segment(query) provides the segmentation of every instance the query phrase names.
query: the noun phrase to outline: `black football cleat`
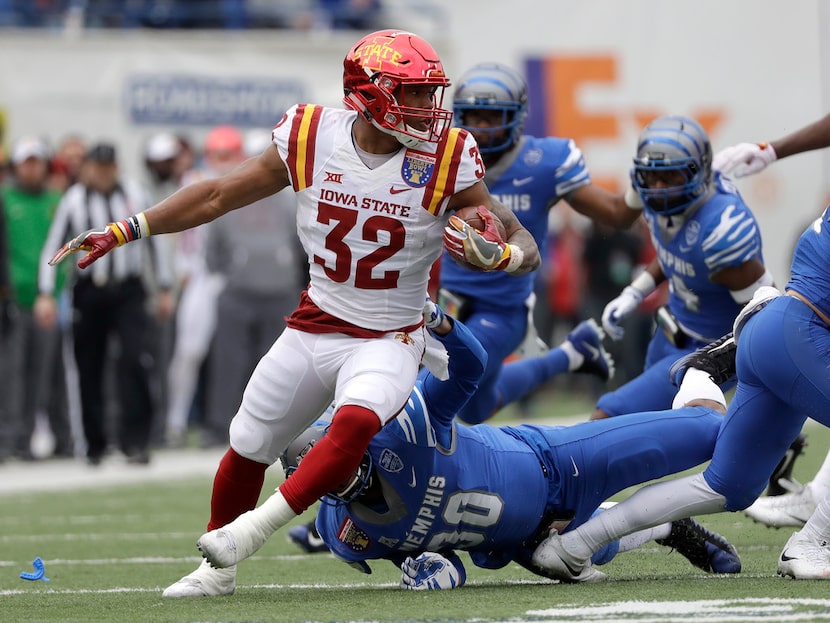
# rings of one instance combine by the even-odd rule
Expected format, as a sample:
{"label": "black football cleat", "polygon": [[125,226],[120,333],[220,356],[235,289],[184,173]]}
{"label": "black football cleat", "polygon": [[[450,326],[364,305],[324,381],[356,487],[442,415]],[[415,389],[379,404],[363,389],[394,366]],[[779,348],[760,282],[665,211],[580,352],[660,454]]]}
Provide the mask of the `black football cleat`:
{"label": "black football cleat", "polygon": [[677,360],[670,368],[669,375],[674,385],[679,387],[687,370],[692,367],[708,373],[716,384],[720,385],[734,378],[735,370],[736,342],[731,332],[719,339]]}
{"label": "black football cleat", "polygon": [[806,434],[800,433],[787,450],[770,478],[766,494],[768,496],[777,496],[797,491],[801,489],[802,485],[792,477],[793,468],[796,458],[801,455],[808,444]]}
{"label": "black football cleat", "polygon": [[707,529],[692,518],[687,518],[671,522],[671,532],[668,538],[655,540],[658,544],[671,547],[686,558],[696,567],[708,573],[727,573],[732,574],[741,572],[741,561],[736,549],[722,536]]}

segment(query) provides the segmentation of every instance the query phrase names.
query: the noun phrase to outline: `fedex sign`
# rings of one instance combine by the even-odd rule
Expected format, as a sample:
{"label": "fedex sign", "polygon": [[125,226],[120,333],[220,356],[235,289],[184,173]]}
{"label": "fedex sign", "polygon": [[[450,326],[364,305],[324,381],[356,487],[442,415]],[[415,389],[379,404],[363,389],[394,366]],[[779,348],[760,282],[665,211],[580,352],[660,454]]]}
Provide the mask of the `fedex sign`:
{"label": "fedex sign", "polygon": [[[616,57],[612,55],[558,55],[528,59],[525,63],[525,73],[528,84],[529,115],[525,127],[526,133],[537,136],[555,136],[571,138],[581,147],[588,141],[607,141],[611,144],[626,140],[632,130],[636,134],[655,117],[667,114],[687,114],[697,120],[711,137],[723,121],[725,114],[721,108],[668,111],[645,107],[628,109],[610,106],[607,111],[586,110],[581,104],[580,91],[591,84],[601,84],[612,88],[619,83]],[[592,170],[593,182],[613,190],[619,190],[619,170],[613,173]],[[636,145],[619,144],[619,148],[632,157]],[[631,160],[621,164],[627,167]]]}

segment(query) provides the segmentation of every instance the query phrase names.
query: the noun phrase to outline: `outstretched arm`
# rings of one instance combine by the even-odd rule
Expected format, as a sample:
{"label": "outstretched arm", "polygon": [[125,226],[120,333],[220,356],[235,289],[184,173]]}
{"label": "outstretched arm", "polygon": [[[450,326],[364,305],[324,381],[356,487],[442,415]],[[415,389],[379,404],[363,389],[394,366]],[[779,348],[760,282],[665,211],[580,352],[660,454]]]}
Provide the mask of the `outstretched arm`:
{"label": "outstretched arm", "polygon": [[638,194],[633,188],[629,187],[625,195],[615,194],[599,186],[590,184],[579,187],[564,198],[573,209],[596,222],[616,228],[629,228],[641,215],[644,206]]}
{"label": "outstretched arm", "polygon": [[822,118],[792,133],[771,142],[778,159],[804,152],[824,148],[830,146],[830,113]]}
{"label": "outstretched arm", "polygon": [[156,234],[182,231],[213,220],[226,213],[253,203],[285,188],[289,184],[288,171],[274,146],[258,156],[248,159],[228,174],[219,178],[204,180],[185,186],[144,213],[151,233]]}
{"label": "outstretched arm", "polygon": [[426,374],[421,384],[422,392],[430,418],[437,425],[448,425],[467,402],[476,389],[486,366],[487,354],[482,345],[463,323],[446,316],[439,306],[427,299],[424,311],[426,325],[435,337],[446,349],[448,357],[448,377],[443,381],[431,373]]}
{"label": "outstretched arm", "polygon": [[726,174],[734,173],[735,177],[742,177],[759,172],[778,159],[821,148],[830,147],[830,113],[816,121],[785,136],[770,142],[752,143],[740,143],[726,148],[717,153],[713,160],[713,168],[717,169]]}
{"label": "outstretched arm", "polygon": [[248,159],[227,175],[215,179],[205,180],[186,186],[149,209],[129,217],[117,223],[111,223],[82,233],[65,244],[54,255],[48,264],[55,265],[68,256],[80,251],[88,252],[78,262],[79,267],[84,268],[113,249],[134,240],[156,234],[178,232],[211,221],[228,212],[240,208],[277,192],[288,186],[289,180],[287,168],[275,148],[265,150],[260,156]]}

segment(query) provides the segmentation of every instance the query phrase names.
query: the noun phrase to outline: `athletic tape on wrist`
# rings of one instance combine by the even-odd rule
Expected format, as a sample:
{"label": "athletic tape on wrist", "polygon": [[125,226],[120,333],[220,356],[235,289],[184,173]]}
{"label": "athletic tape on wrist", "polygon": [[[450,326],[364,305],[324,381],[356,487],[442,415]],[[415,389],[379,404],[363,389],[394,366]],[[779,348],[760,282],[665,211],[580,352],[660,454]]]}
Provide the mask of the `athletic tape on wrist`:
{"label": "athletic tape on wrist", "polygon": [[631,282],[630,286],[639,291],[644,297],[653,291],[656,287],[656,282],[653,276],[648,271],[644,271]]}
{"label": "athletic tape on wrist", "polygon": [[146,237],[150,236],[150,229],[144,212],[141,212],[129,218],[136,220],[137,239],[138,238]]}
{"label": "athletic tape on wrist", "polygon": [[509,273],[515,272],[522,264],[524,259],[524,254],[522,249],[516,245],[508,245],[510,252],[510,256],[506,265],[503,270]]}
{"label": "athletic tape on wrist", "polygon": [[757,144],[761,149],[769,152],[772,156],[771,162],[775,162],[778,158],[777,153],[773,146],[771,142],[762,142]]}

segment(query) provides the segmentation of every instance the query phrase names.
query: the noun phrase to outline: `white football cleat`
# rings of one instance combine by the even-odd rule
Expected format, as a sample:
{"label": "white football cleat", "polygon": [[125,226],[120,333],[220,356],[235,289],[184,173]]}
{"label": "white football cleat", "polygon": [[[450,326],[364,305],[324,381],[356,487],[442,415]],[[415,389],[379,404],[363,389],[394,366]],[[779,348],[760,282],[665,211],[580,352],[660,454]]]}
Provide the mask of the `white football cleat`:
{"label": "white football cleat", "polygon": [[791,536],[780,555],[777,573],[782,576],[787,576],[797,579],[830,580],[830,544],[825,540],[812,540],[801,531],[797,531]]}
{"label": "white football cleat", "polygon": [[812,514],[816,507],[811,488],[809,483],[795,492],[772,496],[767,496],[759,498],[750,506],[744,510],[745,514],[755,521],[774,528],[789,527],[802,527]]}
{"label": "white football cleat", "polygon": [[233,594],[235,590],[236,570],[235,566],[224,569],[213,568],[205,559],[197,569],[166,588],[162,593],[162,598],[188,598],[214,596],[229,595]]}
{"label": "white football cleat", "polygon": [[588,583],[601,582],[607,579],[606,574],[593,568],[590,560],[578,560],[566,552],[561,543],[561,536],[553,530],[548,537],[542,541],[533,553],[532,560],[538,572],[547,577],[569,583]]}
{"label": "white football cleat", "polygon": [[255,519],[254,511],[247,511],[225,526],[211,531],[202,535],[197,542],[197,546],[206,560],[216,568],[228,568],[251,556],[262,547],[273,532],[266,529]]}

